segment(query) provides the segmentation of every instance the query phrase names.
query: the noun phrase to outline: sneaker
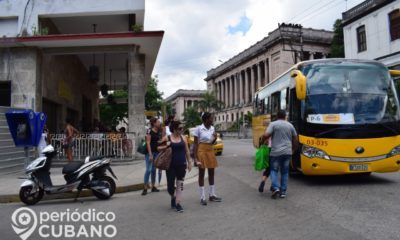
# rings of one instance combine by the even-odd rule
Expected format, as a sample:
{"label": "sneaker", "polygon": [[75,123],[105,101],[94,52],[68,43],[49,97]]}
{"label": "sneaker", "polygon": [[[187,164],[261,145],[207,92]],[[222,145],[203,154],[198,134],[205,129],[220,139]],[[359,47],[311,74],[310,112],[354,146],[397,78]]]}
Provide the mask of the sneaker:
{"label": "sneaker", "polygon": [[200,204],[204,206],[208,205],[207,204],[207,201],[205,199],[201,199]]}
{"label": "sneaker", "polygon": [[281,192],[279,196],[281,198],[286,198],[286,192]]}
{"label": "sneaker", "polygon": [[221,202],[222,200],[222,199],[216,196],[210,196],[209,199],[210,202]]}
{"label": "sneaker", "polygon": [[274,200],[275,199],[280,195],[280,191],[277,189],[275,189],[272,194],[271,196]]}
{"label": "sneaker", "polygon": [[142,194],[142,196],[147,195],[147,189],[143,189],[141,196]]}
{"label": "sneaker", "polygon": [[177,205],[176,203],[176,211],[180,213],[183,212],[184,212],[184,210],[182,206],[178,203]]}
{"label": "sneaker", "polygon": [[160,190],[155,187],[152,187],[151,193],[152,192],[160,192]]}
{"label": "sneaker", "polygon": [[172,198],[171,199],[171,209],[175,209],[176,207],[176,198],[174,197]]}
{"label": "sneaker", "polygon": [[259,186],[258,190],[260,193],[264,192],[265,181],[261,181],[260,185]]}

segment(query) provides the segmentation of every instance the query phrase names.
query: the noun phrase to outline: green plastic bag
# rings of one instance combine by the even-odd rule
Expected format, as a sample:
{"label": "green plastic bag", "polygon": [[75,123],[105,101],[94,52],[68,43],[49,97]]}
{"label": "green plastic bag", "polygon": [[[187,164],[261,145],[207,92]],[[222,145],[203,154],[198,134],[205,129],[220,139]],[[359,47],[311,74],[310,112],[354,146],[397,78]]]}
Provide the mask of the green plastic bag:
{"label": "green plastic bag", "polygon": [[145,140],[143,139],[142,139],[138,146],[137,151],[138,152],[145,155],[148,154],[147,148],[147,144]]}
{"label": "green plastic bag", "polygon": [[254,166],[256,171],[260,171],[265,170],[268,166],[269,168],[269,157],[270,149],[265,145],[261,145],[256,151],[255,160],[255,164]]}

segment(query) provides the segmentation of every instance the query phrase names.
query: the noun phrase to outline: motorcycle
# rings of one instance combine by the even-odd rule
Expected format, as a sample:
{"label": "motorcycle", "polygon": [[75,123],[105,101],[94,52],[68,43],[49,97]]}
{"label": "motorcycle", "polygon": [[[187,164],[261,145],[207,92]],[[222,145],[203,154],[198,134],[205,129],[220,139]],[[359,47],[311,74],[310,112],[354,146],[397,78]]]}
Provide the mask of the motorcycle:
{"label": "motorcycle", "polygon": [[67,163],[62,170],[66,184],[62,185],[53,185],[50,176],[50,171],[52,160],[56,154],[54,147],[48,144],[43,150],[44,157],[40,157],[36,159],[27,166],[25,170],[27,176],[25,181],[21,185],[19,196],[21,201],[28,205],[34,205],[42,199],[45,193],[49,195],[70,192],[76,189],[77,191],[75,201],[77,200],[80,194],[83,189],[90,189],[96,198],[104,200],[111,198],[116,189],[116,185],[114,179],[106,175],[107,169],[116,180],[117,178],[110,166],[111,158],[106,156],[92,157],[86,157],[84,161]]}

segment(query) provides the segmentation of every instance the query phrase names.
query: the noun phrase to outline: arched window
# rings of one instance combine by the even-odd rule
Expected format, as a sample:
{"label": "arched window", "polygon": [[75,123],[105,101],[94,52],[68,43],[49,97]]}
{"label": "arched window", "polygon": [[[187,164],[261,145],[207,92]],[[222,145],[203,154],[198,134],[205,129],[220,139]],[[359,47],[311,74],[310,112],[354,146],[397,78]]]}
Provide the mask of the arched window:
{"label": "arched window", "polygon": [[400,9],[397,9],[389,13],[389,24],[391,40],[392,41],[397,40],[395,39],[400,39]]}

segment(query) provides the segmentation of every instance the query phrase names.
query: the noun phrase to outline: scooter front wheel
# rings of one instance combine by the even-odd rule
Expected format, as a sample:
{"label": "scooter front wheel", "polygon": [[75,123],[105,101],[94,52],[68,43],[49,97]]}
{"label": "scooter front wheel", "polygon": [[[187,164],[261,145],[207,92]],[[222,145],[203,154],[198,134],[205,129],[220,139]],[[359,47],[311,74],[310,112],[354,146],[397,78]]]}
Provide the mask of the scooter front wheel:
{"label": "scooter front wheel", "polygon": [[109,194],[106,194],[100,191],[99,191],[92,189],[92,191],[93,195],[97,197],[98,199],[105,200],[111,198],[111,196],[115,193],[116,187],[115,181],[110,177],[108,176],[103,176],[98,178],[95,180],[103,182],[107,187],[109,192]]}
{"label": "scooter front wheel", "polygon": [[33,205],[40,201],[43,197],[44,193],[44,189],[40,188],[34,193],[32,193],[32,186],[24,186],[26,187],[21,187],[19,194],[20,200],[24,203],[28,205]]}

